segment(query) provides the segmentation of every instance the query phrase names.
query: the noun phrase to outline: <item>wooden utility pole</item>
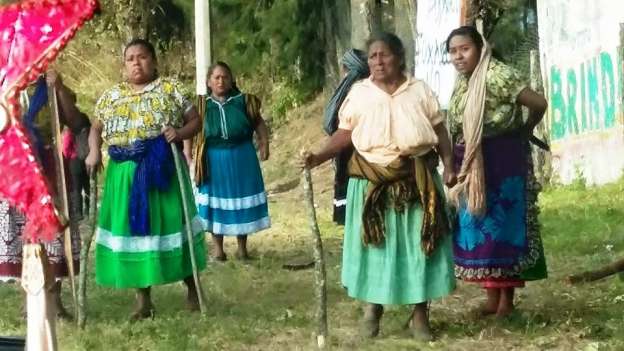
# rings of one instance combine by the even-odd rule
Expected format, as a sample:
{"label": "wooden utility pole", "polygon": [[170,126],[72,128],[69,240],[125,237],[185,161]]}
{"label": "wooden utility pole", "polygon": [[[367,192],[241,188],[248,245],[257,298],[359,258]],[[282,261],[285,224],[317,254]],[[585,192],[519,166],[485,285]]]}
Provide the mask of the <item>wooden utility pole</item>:
{"label": "wooden utility pole", "polygon": [[208,69],[212,61],[211,19],[210,0],[195,0],[195,41],[196,63],[196,94],[199,96],[205,96],[207,92],[206,79]]}
{"label": "wooden utility pole", "polygon": [[[197,108],[200,116],[204,116],[207,91],[207,76],[212,60],[211,19],[211,11],[210,0],[195,0],[195,43],[196,65],[196,91],[198,104]],[[179,156],[178,151],[174,144],[171,144],[173,154],[182,198],[185,221],[185,228],[195,284],[200,310],[203,315],[207,312],[207,307],[205,301],[204,291],[201,284],[196,262],[194,250],[194,238],[192,230],[190,214],[187,204],[187,199],[193,194],[188,194],[186,186],[182,183],[183,169],[184,165]],[[203,127],[201,132],[196,138],[196,143],[197,147],[194,152],[195,168],[202,162],[198,159],[203,157],[204,138]],[[191,140],[185,142],[185,148],[192,149]],[[191,174],[196,173],[192,169]]]}
{"label": "wooden utility pole", "polygon": [[[196,88],[197,108],[199,115],[203,118],[205,111],[207,88],[207,76],[209,67],[212,61],[211,9],[210,0],[195,0],[194,6],[195,14],[195,45],[196,67]],[[193,149],[193,161],[191,165],[190,173],[194,181],[198,182],[206,176],[202,160],[204,156],[204,133],[202,128],[201,133],[198,133],[193,140],[185,140],[184,145],[185,149]]]}

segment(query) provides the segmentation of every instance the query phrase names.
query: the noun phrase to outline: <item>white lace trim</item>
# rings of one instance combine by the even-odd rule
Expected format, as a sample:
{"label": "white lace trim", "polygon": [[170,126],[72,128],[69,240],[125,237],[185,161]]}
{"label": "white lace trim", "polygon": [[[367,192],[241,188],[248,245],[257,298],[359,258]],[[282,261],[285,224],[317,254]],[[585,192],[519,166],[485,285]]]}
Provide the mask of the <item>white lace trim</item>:
{"label": "white lace trim", "polygon": [[[7,283],[16,284],[21,282],[21,276],[19,277],[4,276],[0,276],[0,283]],[[55,281],[63,281],[67,279],[67,277],[54,277]],[[79,274],[75,274],[75,277],[79,276],[77,275]]]}
{"label": "white lace trim", "polygon": [[223,198],[210,196],[206,194],[198,193],[196,195],[196,201],[198,206],[206,206],[214,209],[231,210],[237,210],[253,208],[267,203],[267,197],[264,191],[260,193],[240,198]]}
{"label": "white lace trim", "polygon": [[21,278],[9,276],[0,276],[0,283],[18,283],[21,279]]}
{"label": "white lace trim", "polygon": [[334,198],[333,205],[336,207],[342,207],[346,206],[347,202],[347,200],[345,199],[339,200],[335,200]]}
{"label": "white lace trim", "polygon": [[[115,252],[134,253],[138,253],[154,251],[170,251],[181,248],[183,243],[187,241],[186,232],[180,232],[158,236],[115,236],[109,231],[98,227],[97,230],[96,244],[101,245]],[[191,223],[191,228],[195,238],[203,234],[202,222],[200,216],[195,216]]]}
{"label": "white lace trim", "polygon": [[202,218],[203,227],[205,231],[215,234],[222,235],[242,235],[254,233],[264,229],[270,228],[271,224],[270,218],[267,216],[256,221],[247,223],[235,224],[226,224],[215,222],[208,221]]}

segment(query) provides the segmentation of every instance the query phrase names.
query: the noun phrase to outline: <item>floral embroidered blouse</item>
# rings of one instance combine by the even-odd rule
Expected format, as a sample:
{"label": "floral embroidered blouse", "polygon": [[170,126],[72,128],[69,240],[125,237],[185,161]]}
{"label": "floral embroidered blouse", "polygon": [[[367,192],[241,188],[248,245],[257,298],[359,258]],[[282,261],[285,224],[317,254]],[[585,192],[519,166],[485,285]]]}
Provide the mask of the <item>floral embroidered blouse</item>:
{"label": "floral embroidered blouse", "polygon": [[173,79],[163,78],[158,78],[139,91],[134,91],[128,83],[121,83],[103,93],[95,105],[95,119],[101,121],[104,127],[102,136],[105,143],[109,145],[126,146],[138,140],[153,138],[161,134],[162,127],[168,125],[178,129],[184,124],[183,115],[191,109],[193,105],[180,82]]}
{"label": "floral embroidered blouse", "polygon": [[[484,116],[483,137],[491,137],[516,130],[523,125],[522,111],[516,102],[516,98],[522,90],[528,86],[527,81],[523,79],[518,71],[492,57],[487,73],[486,84],[486,98],[484,110]],[[457,79],[449,105],[448,118],[451,133],[455,141],[461,139],[463,134],[463,113],[465,106],[464,96],[467,94],[469,77],[461,74]]]}

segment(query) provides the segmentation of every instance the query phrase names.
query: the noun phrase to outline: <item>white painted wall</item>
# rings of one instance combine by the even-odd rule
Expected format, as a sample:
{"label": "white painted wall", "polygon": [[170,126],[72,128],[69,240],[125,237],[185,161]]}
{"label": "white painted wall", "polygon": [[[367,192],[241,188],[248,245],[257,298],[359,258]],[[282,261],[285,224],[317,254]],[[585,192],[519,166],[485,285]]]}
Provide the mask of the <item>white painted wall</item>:
{"label": "white painted wall", "polygon": [[417,31],[415,54],[415,68],[414,77],[424,80],[434,91],[438,96],[442,109],[447,109],[452,92],[456,76],[456,72],[449,59],[446,49],[445,41],[452,30],[460,26],[461,16],[461,0],[418,0],[416,27]]}
{"label": "white painted wall", "polygon": [[544,86],[549,103],[549,108],[546,118],[553,154],[553,170],[562,183],[569,183],[582,174],[590,184],[599,184],[614,181],[620,177],[624,168],[624,130],[622,104],[622,61],[619,54],[620,36],[620,23],[624,23],[624,1],[602,0],[538,0],[538,13],[540,44],[540,58]]}

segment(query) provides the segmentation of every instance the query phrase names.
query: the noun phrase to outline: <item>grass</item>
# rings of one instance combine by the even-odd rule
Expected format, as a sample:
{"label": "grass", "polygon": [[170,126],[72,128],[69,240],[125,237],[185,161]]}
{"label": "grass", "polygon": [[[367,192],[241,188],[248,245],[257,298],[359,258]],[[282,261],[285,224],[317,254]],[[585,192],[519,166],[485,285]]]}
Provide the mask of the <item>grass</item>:
{"label": "grass", "polygon": [[[569,287],[561,281],[566,275],[598,266],[624,254],[624,181],[600,187],[573,186],[549,188],[540,195],[541,220],[550,276],[548,280],[532,283],[518,293],[519,312],[508,321],[498,322],[492,319],[476,320],[468,311],[482,302],[482,291],[473,285],[460,283],[454,294],[432,304],[431,319],[439,340],[424,345],[411,340],[402,328],[410,309],[403,306],[389,306],[382,322],[382,334],[375,340],[362,340],[357,333],[362,304],[347,297],[340,284],[342,229],[331,224],[331,167],[326,165],[314,171],[319,221],[325,245],[328,265],[330,349],[338,350],[624,350],[624,282],[616,277],[576,287]],[[89,290],[89,317],[86,330],[78,330],[72,323],[61,323],[58,330],[62,350],[307,350],[314,349],[314,278],[311,270],[293,272],[282,269],[283,263],[310,259],[312,241],[308,229],[298,172],[292,163],[300,148],[317,146],[322,137],[320,129],[321,103],[317,101],[296,111],[291,124],[274,132],[272,159],[263,165],[268,189],[273,228],[250,238],[251,253],[258,258],[248,265],[232,260],[224,264],[212,263],[201,275],[209,304],[209,313],[203,316],[186,312],[184,308],[185,290],[181,284],[154,287],[153,292],[157,310],[155,319],[132,324],[126,320],[133,306],[133,291],[96,287],[91,271]],[[0,335],[24,335],[26,326],[20,316],[21,296],[16,285],[0,285]],[[226,240],[227,251],[232,254],[235,248],[232,240]],[[71,301],[66,290],[63,300]]]}

